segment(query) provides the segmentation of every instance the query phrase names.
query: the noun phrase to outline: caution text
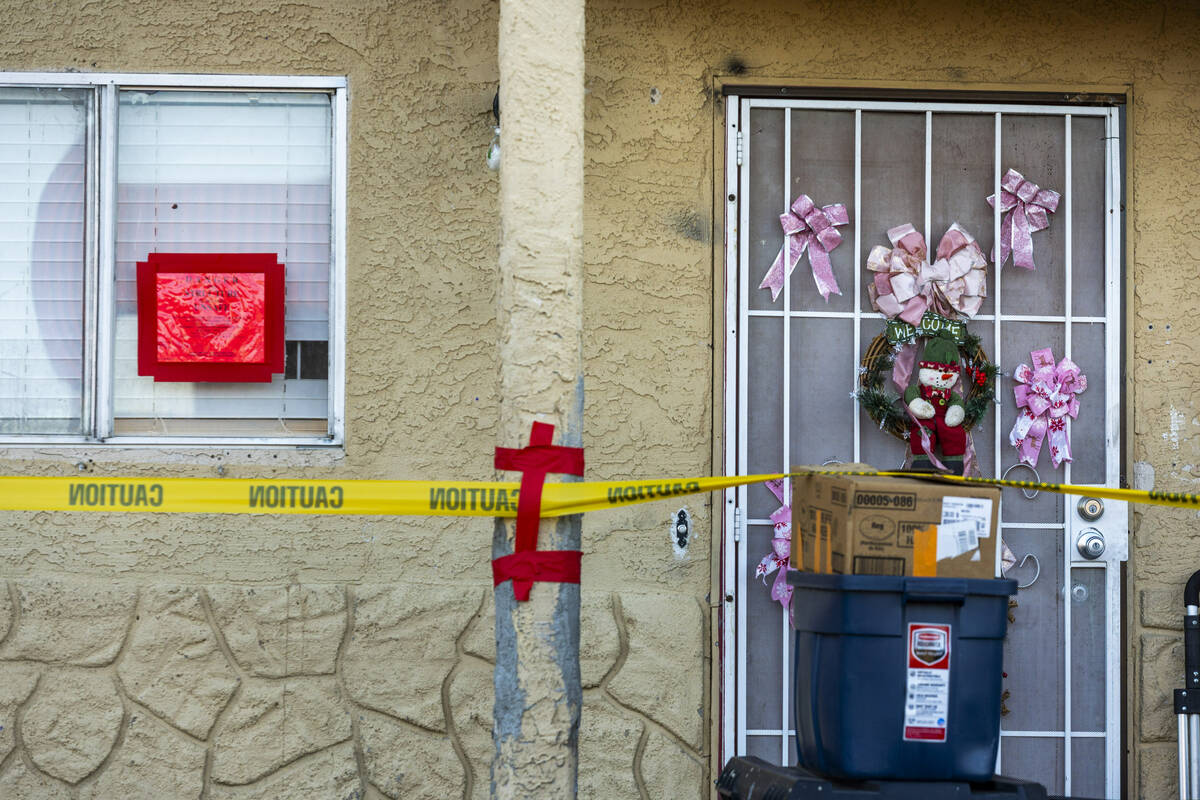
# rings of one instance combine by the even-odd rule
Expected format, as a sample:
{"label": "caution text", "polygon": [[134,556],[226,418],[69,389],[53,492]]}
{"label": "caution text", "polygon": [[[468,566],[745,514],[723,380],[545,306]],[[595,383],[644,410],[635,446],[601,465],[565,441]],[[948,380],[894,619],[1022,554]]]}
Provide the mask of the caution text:
{"label": "caution text", "polygon": [[163,487],[158,484],[140,484],[86,482],[88,483],[72,483],[69,488],[68,502],[70,506],[93,507],[115,506],[124,508],[133,507],[157,507],[163,504]]}

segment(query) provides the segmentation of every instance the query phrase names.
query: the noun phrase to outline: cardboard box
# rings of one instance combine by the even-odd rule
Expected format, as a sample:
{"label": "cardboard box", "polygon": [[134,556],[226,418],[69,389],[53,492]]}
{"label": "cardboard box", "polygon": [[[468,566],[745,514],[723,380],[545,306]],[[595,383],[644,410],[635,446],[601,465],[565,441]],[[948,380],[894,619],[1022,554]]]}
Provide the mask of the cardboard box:
{"label": "cardboard box", "polygon": [[792,567],[801,571],[848,574],[921,575],[968,578],[992,578],[997,575],[1000,489],[992,486],[940,483],[927,480],[843,475],[811,475],[792,479]]}

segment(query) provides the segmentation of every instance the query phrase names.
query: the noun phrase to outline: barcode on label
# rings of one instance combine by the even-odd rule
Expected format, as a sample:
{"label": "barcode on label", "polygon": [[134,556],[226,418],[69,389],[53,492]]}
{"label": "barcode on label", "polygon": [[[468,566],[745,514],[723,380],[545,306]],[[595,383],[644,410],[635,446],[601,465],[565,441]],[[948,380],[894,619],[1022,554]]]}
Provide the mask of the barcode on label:
{"label": "barcode on label", "polygon": [[946,496],[943,500],[942,506],[941,525],[970,525],[975,531],[977,538],[985,538],[990,536],[992,502],[991,498],[971,498]]}
{"label": "barcode on label", "polygon": [[979,543],[979,538],[972,522],[960,522],[952,524],[937,526],[937,560],[956,557],[977,550]]}
{"label": "barcode on label", "polygon": [[905,575],[905,559],[901,558],[865,556],[855,556],[853,574],[891,575],[900,576]]}
{"label": "barcode on label", "polygon": [[958,550],[960,554],[968,552],[978,547],[978,539],[973,531],[961,530],[957,532],[958,546]]}

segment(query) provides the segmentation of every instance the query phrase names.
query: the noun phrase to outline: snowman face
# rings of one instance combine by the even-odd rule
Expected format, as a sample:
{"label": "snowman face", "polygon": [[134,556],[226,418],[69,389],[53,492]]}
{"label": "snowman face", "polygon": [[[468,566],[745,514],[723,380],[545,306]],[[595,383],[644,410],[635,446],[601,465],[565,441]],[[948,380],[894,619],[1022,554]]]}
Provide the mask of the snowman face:
{"label": "snowman face", "polygon": [[928,386],[937,389],[949,389],[957,382],[958,374],[954,372],[927,368],[920,368],[918,374],[918,380],[921,385]]}

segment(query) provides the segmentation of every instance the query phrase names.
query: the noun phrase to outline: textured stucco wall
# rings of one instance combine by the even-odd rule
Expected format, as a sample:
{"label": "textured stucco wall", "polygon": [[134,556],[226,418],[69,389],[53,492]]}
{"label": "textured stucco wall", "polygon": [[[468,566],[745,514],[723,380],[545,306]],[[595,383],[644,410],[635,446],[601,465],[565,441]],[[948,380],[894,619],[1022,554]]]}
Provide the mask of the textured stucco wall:
{"label": "textured stucco wall", "polygon": [[[491,524],[483,520],[294,519],[238,521],[217,517],[85,517],[6,513],[0,533],[0,671],[0,797],[178,796],[239,797],[445,796],[486,793],[490,741],[491,605],[488,587]],[[866,85],[1077,90],[1130,87],[1128,175],[1128,474],[1159,489],[1197,490],[1200,432],[1196,393],[1200,343],[1198,113],[1200,109],[1200,23],[1193,3],[1067,2],[1050,4],[606,2],[588,3],[585,246],[585,444],[589,477],[701,474],[712,468],[714,334],[714,235],[715,78]],[[353,477],[489,477],[498,413],[496,291],[498,180],[483,168],[495,82],[498,6],[493,2],[320,2],[75,0],[50,6],[1,0],[0,69],[347,74],[351,83],[347,444],[344,451],[11,451],[0,454],[0,472],[191,475]],[[666,506],[650,505],[594,515],[584,521],[582,796],[687,797],[706,793],[709,696],[709,508],[695,499],[699,538],[686,561],[669,554]],[[1135,512],[1128,587],[1130,783],[1136,797],[1170,797],[1174,757],[1168,692],[1179,670],[1179,587],[1200,561],[1195,512],[1148,509]]]}
{"label": "textured stucco wall", "polygon": [[[491,520],[150,518],[12,514],[0,535],[0,797],[197,797],[487,797],[489,778],[494,623],[490,588]],[[116,451],[91,448],[0,452],[0,473],[354,477],[491,479],[500,405],[496,307],[499,228],[499,178],[484,165],[497,79],[498,4],[486,2],[176,3],[67,3],[51,10],[4,2],[0,70],[48,70],[345,74],[350,81],[347,445],[340,451]],[[690,560],[676,561],[667,537],[668,507],[626,508],[586,527],[582,604],[584,712],[580,738],[580,796],[700,796],[705,779],[707,522],[702,503],[691,502],[702,538]],[[657,405],[688,421],[689,440],[660,459],[626,465],[654,414],[605,410],[615,400],[636,409],[660,378],[624,365],[645,315],[630,301],[624,322],[603,332],[607,378],[588,385],[596,428],[583,427],[591,477],[624,476],[634,466],[659,474],[706,472],[711,444],[705,414],[709,382],[707,249],[693,246],[688,254],[697,307],[688,312],[692,353],[672,380],[687,389]],[[615,381],[636,386],[632,398]]]}

